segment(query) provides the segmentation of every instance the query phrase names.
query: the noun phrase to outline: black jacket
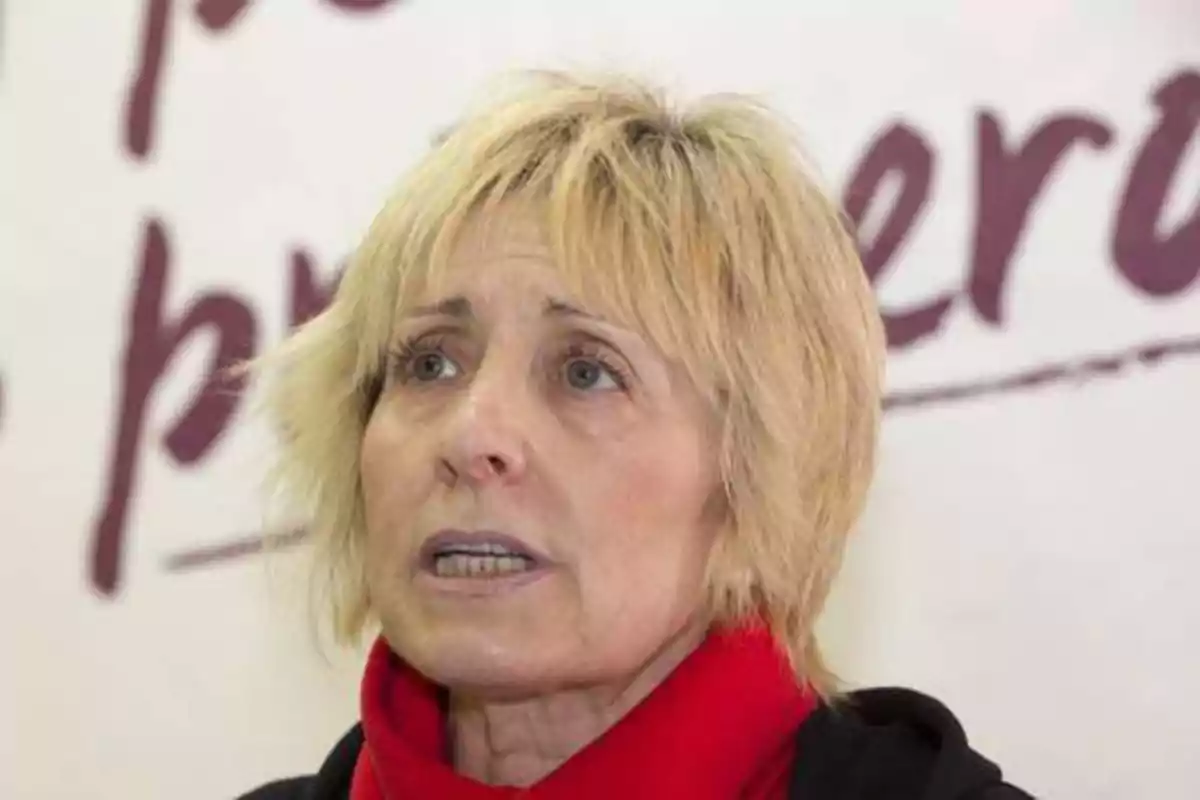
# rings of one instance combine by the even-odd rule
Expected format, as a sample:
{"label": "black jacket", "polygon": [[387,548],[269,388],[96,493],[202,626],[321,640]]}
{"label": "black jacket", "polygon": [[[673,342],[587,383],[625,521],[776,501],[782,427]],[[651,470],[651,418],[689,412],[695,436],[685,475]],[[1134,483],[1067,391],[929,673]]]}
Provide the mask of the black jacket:
{"label": "black jacket", "polygon": [[[789,797],[793,800],[1029,800],[1031,796],[1002,781],[1000,769],[969,747],[963,729],[955,717],[937,700],[905,689],[874,689],[850,694],[846,701],[833,707],[823,706],[809,716],[797,731],[797,758],[791,775]],[[243,796],[240,800],[346,800],[356,759],[362,745],[362,729],[356,725],[334,748],[316,775],[275,782]]]}

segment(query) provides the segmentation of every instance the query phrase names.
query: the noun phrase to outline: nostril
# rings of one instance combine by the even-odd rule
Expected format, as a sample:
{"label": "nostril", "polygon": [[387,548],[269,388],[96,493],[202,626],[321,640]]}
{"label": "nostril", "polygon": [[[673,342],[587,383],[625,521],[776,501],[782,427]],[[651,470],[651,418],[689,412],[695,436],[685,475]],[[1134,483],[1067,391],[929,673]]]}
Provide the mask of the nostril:
{"label": "nostril", "polygon": [[507,466],[503,459],[495,455],[491,455],[487,457],[488,464],[496,474],[504,474],[507,470]]}

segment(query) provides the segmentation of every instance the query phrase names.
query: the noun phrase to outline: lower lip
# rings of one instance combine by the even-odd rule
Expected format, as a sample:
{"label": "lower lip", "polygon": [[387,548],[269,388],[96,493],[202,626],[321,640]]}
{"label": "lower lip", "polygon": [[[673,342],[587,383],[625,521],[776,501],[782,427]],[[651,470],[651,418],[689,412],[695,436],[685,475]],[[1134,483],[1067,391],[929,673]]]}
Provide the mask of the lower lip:
{"label": "lower lip", "polygon": [[549,566],[538,565],[522,571],[491,576],[453,577],[440,576],[428,569],[421,569],[417,575],[417,582],[435,591],[450,594],[481,597],[494,595],[512,591],[536,583],[550,574]]}

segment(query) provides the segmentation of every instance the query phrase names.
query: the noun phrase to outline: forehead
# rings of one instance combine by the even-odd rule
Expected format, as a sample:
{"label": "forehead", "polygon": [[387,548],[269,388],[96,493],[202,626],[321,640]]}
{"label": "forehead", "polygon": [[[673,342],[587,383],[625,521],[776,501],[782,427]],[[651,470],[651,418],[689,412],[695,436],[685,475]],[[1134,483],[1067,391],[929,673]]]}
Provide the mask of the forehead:
{"label": "forehead", "polygon": [[437,295],[452,293],[490,293],[498,289],[517,284],[524,288],[545,293],[561,293],[566,291],[562,273],[540,227],[526,215],[507,214],[500,216],[474,219],[467,223],[456,238],[439,270],[435,268],[426,287],[427,292]]}
{"label": "forehead", "polygon": [[508,213],[480,216],[465,223],[440,262],[431,264],[425,279],[411,297],[401,298],[402,311],[408,312],[460,298],[475,308],[496,304],[523,304],[574,309],[624,327],[631,327],[625,314],[582,286],[550,246],[538,220],[529,213]]}
{"label": "forehead", "polygon": [[482,260],[493,260],[497,258],[523,258],[549,260],[552,255],[543,231],[543,226],[531,213],[514,210],[506,210],[498,213],[474,215],[463,223],[456,233],[445,265],[449,268],[467,268]]}

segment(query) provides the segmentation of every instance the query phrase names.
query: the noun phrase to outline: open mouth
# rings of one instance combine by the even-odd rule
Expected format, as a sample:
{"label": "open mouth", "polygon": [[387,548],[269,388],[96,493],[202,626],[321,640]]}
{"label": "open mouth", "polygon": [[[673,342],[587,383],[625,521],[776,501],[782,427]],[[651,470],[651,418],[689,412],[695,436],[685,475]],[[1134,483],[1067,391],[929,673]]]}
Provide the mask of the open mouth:
{"label": "open mouth", "polygon": [[424,571],[438,578],[453,579],[502,579],[535,572],[546,565],[546,560],[520,540],[509,535],[492,531],[476,531],[442,530],[426,541],[421,549],[420,562]]}
{"label": "open mouth", "polygon": [[456,545],[439,549],[433,555],[431,571],[439,577],[456,578],[484,578],[497,577],[527,572],[537,566],[534,559],[521,553],[505,549],[502,545],[483,544],[481,545]]}

